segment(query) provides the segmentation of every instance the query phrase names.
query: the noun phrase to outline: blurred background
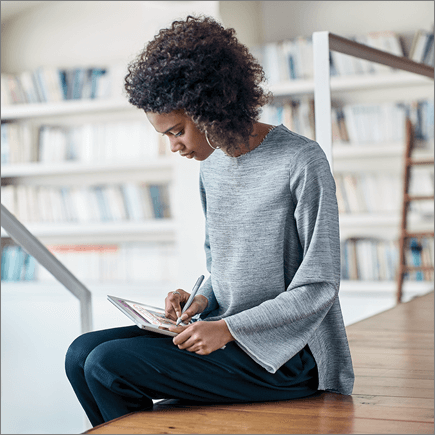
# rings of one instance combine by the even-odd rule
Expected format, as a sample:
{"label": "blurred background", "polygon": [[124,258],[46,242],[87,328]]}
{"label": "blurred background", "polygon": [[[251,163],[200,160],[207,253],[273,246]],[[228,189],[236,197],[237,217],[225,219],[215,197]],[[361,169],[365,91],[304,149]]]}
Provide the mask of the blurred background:
{"label": "blurred background", "polygon": [[[430,1],[1,1],[1,202],[17,217],[92,291],[93,330],[131,324],[105,297],[110,294],[162,306],[167,292],[180,287],[189,291],[200,274],[206,274],[203,249],[204,221],[198,191],[199,163],[171,154],[165,141],[154,132],[143,113],[128,104],[122,87],[128,64],[160,29],[189,14],[206,14],[235,29],[238,37],[263,64],[274,99],[262,112],[262,121],[285,126],[315,140],[312,32],[327,31],[432,66],[434,61],[433,32],[434,2]],[[332,101],[333,171],[337,187],[342,248],[342,281],[340,295],[346,326],[395,306],[404,179],[405,119],[411,119],[415,134],[414,157],[433,157],[433,80],[334,53],[330,56]],[[79,301],[9,237],[2,227],[1,291],[2,401],[1,433],[80,433],[90,426],[64,374],[64,355],[70,343],[81,333]],[[404,284],[404,301],[433,289],[433,238],[411,239],[405,252],[408,265],[425,266],[427,270],[406,273]],[[411,229],[433,232],[433,166],[416,168],[410,179],[410,192],[429,199],[411,204],[408,217]]]}

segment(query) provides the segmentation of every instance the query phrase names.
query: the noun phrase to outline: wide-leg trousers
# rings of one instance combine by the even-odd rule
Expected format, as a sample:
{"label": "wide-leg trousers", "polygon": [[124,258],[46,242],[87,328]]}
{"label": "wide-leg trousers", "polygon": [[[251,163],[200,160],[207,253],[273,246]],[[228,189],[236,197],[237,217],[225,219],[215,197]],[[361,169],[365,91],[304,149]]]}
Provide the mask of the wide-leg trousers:
{"label": "wide-leg trousers", "polygon": [[66,373],[77,397],[93,426],[103,423],[131,412],[151,408],[153,403],[152,399],[184,399],[211,403],[232,403],[283,400],[304,397],[313,394],[317,391],[318,379],[316,364],[307,346],[273,374],[268,372],[251,358],[234,342],[228,343],[225,348],[204,356],[180,349],[173,344],[172,337],[142,330],[136,326],[131,326],[90,332],[79,336],[68,349],[65,363]]}

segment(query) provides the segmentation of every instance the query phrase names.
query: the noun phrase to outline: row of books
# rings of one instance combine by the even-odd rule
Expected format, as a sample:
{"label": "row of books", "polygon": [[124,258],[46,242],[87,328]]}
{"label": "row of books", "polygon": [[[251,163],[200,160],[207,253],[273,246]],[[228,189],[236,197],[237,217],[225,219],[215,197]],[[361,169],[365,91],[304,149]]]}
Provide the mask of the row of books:
{"label": "row of books", "polygon": [[333,108],[331,113],[332,119],[332,126],[333,142],[338,144],[343,143],[350,143],[354,145],[377,144],[392,142],[404,142],[405,137],[405,121],[408,117],[414,125],[416,139],[425,142],[434,141],[434,100],[422,100],[408,103],[358,104],[346,105],[341,108]]}
{"label": "row of books", "polygon": [[278,125],[283,124],[292,131],[314,140],[315,140],[314,102],[313,98],[307,97],[301,97],[303,98],[289,100],[279,105],[270,105],[262,107],[261,120],[262,122],[274,125]]}
{"label": "row of books", "polygon": [[336,184],[336,194],[339,211],[342,214],[397,212],[400,210],[400,203],[401,199],[399,185],[400,187],[400,177],[396,175],[385,173],[365,173],[335,173],[334,176]]}
{"label": "row of books", "polygon": [[[373,239],[347,239],[342,242],[341,251],[341,269],[342,279],[347,280],[395,280],[398,268],[398,243],[395,241],[388,241]],[[405,252],[407,265],[414,266],[428,266],[433,267],[434,261],[433,239],[423,239],[420,241],[412,238]],[[406,279],[419,281],[426,280],[433,280],[433,272],[416,271],[407,273]]]}
{"label": "row of books", "polygon": [[73,126],[47,125],[36,126],[30,122],[8,123],[1,124],[1,137],[2,141],[1,154],[1,164],[13,164],[34,162],[49,163],[55,163],[67,161],[75,161],[83,163],[97,163],[114,161],[143,160],[169,154],[169,148],[163,136],[158,134],[146,120],[142,121],[129,121],[105,123],[87,123]]}
{"label": "row of books", "polygon": [[22,222],[43,222],[52,223],[75,222],[135,221],[140,221],[148,219],[155,219],[170,218],[171,214],[169,194],[169,186],[165,184],[124,183],[120,184],[72,187],[21,185],[6,185],[1,187],[2,204]]}
{"label": "row of books", "polygon": [[109,70],[106,68],[68,68],[64,69],[45,66],[32,71],[25,71],[17,74],[1,73],[1,105],[25,104],[52,102],[58,102],[66,100],[106,98],[110,95],[110,90],[111,82]]}
{"label": "row of books", "polygon": [[[313,57],[313,49],[312,36],[308,37],[300,37],[290,40],[285,40],[253,47],[251,51],[262,65],[270,84],[301,79],[310,79],[314,78]],[[404,44],[401,36],[392,31],[374,32],[365,35],[353,36],[347,39],[402,57],[406,56],[412,60],[429,65],[434,65],[433,33],[421,30],[414,35],[410,53],[404,53]],[[341,76],[359,74],[371,74],[395,72],[393,68],[380,64],[367,61],[335,51],[330,51],[330,68],[331,76]]]}
{"label": "row of books", "polygon": [[[408,103],[396,102],[377,104],[354,104],[341,107],[333,107],[331,111],[333,144],[354,145],[400,143],[404,143],[405,127],[405,118],[409,117],[414,126],[416,139],[423,142],[434,141],[434,100],[422,100]],[[272,124],[285,124],[290,130],[314,140],[315,138],[314,103],[313,98],[304,98],[286,101],[279,105],[273,105],[263,108],[261,121]]]}
{"label": "row of books", "polygon": [[[397,212],[401,209],[402,195],[401,187],[403,182],[399,176],[394,174],[374,172],[362,172],[360,173],[335,173],[334,176],[336,184],[336,193],[339,212],[343,214],[372,213],[382,213]],[[409,191],[411,195],[427,196],[434,194],[434,176],[432,168],[422,167],[411,171]],[[414,201],[410,203],[409,211],[414,212],[422,216],[433,217],[433,201]]]}
{"label": "row of books", "polygon": [[[172,281],[177,275],[177,268],[176,251],[173,245],[167,244],[152,244],[127,243],[118,245],[58,245],[48,246],[49,250],[80,280],[84,282],[111,282]],[[13,245],[3,247],[1,259],[1,281],[55,281],[54,277],[31,256],[24,251],[21,247]]]}
{"label": "row of books", "polygon": [[[127,243],[118,245],[57,245],[47,247],[57,258],[82,281],[119,281],[130,282],[150,280],[162,281],[174,279],[177,266],[176,251],[173,245]],[[398,242],[372,239],[348,239],[342,242],[341,251],[341,272],[343,280],[395,280],[398,267]],[[52,276],[19,246],[11,245],[3,247],[1,262],[1,273],[2,281],[10,281],[55,280]],[[434,259],[433,240],[425,239],[411,239],[406,254],[407,265],[433,267]],[[406,278],[410,280],[433,280],[433,272],[416,271],[408,273]]]}

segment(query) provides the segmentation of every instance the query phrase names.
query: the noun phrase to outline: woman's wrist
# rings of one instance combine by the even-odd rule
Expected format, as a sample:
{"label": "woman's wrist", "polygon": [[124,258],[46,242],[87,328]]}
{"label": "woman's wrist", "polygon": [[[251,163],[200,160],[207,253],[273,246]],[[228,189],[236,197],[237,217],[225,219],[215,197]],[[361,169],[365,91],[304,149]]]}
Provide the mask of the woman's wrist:
{"label": "woman's wrist", "polygon": [[219,326],[226,341],[226,343],[233,341],[235,341],[235,339],[232,335],[229,329],[227,324],[224,319],[220,319],[222,320],[217,321],[217,323]]}

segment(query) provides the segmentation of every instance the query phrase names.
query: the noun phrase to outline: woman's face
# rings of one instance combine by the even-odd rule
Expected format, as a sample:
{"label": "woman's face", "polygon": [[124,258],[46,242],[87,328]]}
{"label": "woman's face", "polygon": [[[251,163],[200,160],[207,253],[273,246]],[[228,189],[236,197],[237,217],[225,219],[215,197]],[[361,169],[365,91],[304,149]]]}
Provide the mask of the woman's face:
{"label": "woman's face", "polygon": [[207,159],[214,151],[208,144],[204,134],[199,131],[191,119],[181,111],[176,111],[166,114],[161,114],[150,112],[146,112],[146,116],[157,132],[169,137],[170,147],[172,152],[179,152],[180,155],[189,159],[194,159],[200,161]]}

